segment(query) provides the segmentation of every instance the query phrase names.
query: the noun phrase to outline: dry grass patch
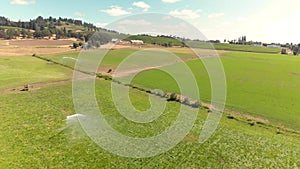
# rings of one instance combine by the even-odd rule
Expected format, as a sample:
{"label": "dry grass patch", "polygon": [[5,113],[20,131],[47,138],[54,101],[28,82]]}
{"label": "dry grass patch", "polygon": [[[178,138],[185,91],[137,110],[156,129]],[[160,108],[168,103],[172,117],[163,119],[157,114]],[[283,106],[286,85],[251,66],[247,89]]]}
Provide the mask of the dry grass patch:
{"label": "dry grass patch", "polygon": [[33,54],[53,54],[64,53],[73,51],[75,51],[68,47],[45,47],[41,48],[33,47],[15,47],[4,46],[0,47],[0,56],[30,56]]}
{"label": "dry grass patch", "polygon": [[12,40],[8,41],[10,46],[26,47],[39,46],[67,46],[71,45],[76,41],[72,39],[68,40],[70,39],[66,40]]}

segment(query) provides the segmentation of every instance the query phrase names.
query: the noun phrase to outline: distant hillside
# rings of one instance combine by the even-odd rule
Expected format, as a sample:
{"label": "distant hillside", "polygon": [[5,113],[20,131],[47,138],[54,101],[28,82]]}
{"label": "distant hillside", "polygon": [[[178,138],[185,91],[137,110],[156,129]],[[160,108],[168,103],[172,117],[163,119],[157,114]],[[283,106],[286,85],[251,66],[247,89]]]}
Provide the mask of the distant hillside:
{"label": "distant hillside", "polygon": [[185,44],[180,40],[174,37],[168,36],[158,36],[140,35],[133,35],[123,40],[129,41],[132,40],[141,40],[148,44],[158,45],[167,47],[180,46],[185,46]]}
{"label": "distant hillside", "polygon": [[172,36],[168,36],[132,35],[132,36],[120,33],[116,31],[100,28],[91,23],[84,22],[80,20],[64,18],[59,17],[58,19],[53,17],[45,18],[40,16],[35,19],[28,21],[12,21],[4,17],[0,17],[0,39],[52,39],[54,40],[70,38],[75,38],[82,41],[89,42],[87,47],[97,47],[102,44],[105,44],[112,41],[112,39],[118,39],[127,41],[136,40],[142,40],[144,43],[149,44],[158,45],[168,47],[179,46],[183,47],[187,46],[197,48],[201,48],[208,49],[212,47],[211,44],[213,44],[213,47],[218,50],[224,50],[245,51],[252,52],[275,53],[279,53],[282,49],[260,47],[247,45],[225,44],[217,42],[211,43],[199,41],[194,41],[177,37]]}
{"label": "distant hillside", "polygon": [[237,44],[233,44],[217,43],[213,43],[198,41],[194,41],[188,40],[190,41],[185,41],[185,42],[188,46],[192,48],[211,49],[221,50],[236,51],[250,52],[265,53],[277,53],[281,52],[282,49],[280,48],[269,48],[261,46],[256,46]]}
{"label": "distant hillside", "polygon": [[[86,42],[90,39],[92,35],[97,34],[95,37],[100,44],[104,44],[110,42],[113,38],[120,39],[124,39],[125,41],[136,40],[142,40],[146,43],[168,47],[177,46],[184,46],[184,43],[174,37],[168,36],[155,36],[157,37],[146,35],[136,35],[132,36],[123,34],[116,31],[106,29],[97,27],[93,24],[84,22],[80,20],[64,18],[59,17],[58,19],[53,17],[45,18],[40,16],[35,19],[28,21],[12,21],[4,17],[0,17],[0,39],[30,39],[34,38],[39,39],[43,38],[50,39],[56,39],[75,38]],[[94,40],[92,39],[92,40],[94,44]]]}
{"label": "distant hillside", "polygon": [[35,38],[39,39],[42,38],[57,39],[72,38],[76,38],[83,41],[86,41],[96,32],[105,38],[99,40],[102,44],[106,43],[113,38],[124,38],[126,35],[118,33],[118,32],[97,27],[95,25],[78,20],[58,17],[60,18],[52,18],[54,17],[44,18],[40,16],[38,18],[28,21],[12,21],[4,17],[0,17],[0,38],[5,39],[13,39],[20,38],[27,39]]}

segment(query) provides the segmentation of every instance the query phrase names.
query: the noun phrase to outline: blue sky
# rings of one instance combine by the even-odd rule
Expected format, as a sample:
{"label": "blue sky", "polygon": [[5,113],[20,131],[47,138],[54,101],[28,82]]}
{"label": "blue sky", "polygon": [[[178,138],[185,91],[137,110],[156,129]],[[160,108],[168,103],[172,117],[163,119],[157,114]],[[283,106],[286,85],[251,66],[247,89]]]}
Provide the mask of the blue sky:
{"label": "blue sky", "polygon": [[249,40],[254,40],[268,42],[287,42],[300,43],[300,37],[298,32],[299,22],[294,22],[300,19],[299,7],[300,3],[298,0],[265,0],[180,0],[90,0],[86,1],[80,0],[2,0],[0,8],[0,15],[7,17],[13,20],[27,20],[41,16],[46,17],[51,16],[56,17],[60,17],[76,18],[102,26],[131,15],[149,12],[159,13],[172,15],[183,19],[195,26],[209,39],[233,39],[243,35],[247,36]]}

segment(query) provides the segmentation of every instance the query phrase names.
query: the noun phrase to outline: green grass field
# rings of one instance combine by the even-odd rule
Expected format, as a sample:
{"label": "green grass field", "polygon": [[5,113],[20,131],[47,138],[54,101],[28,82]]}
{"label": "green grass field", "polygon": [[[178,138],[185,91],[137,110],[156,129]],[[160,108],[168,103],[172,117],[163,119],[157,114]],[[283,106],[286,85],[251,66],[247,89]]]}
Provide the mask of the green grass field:
{"label": "green grass field", "polygon": [[192,48],[197,48],[212,49],[213,46],[216,50],[222,50],[237,51],[250,52],[267,53],[272,53],[279,54],[277,53],[281,52],[281,48],[270,48],[255,46],[246,45],[230,44],[219,43],[215,43],[209,44],[211,43],[207,43],[191,41],[186,43],[189,45],[188,46]]}
{"label": "green grass field", "polygon": [[[99,71],[103,71],[105,72],[109,69],[115,69],[117,65],[121,63],[126,57],[133,53],[137,51],[138,50],[130,49],[123,49],[121,50],[110,50],[106,56],[107,57],[104,57],[100,66],[99,67]],[[70,66],[74,67],[75,62],[71,59],[72,60],[68,59],[64,60],[63,58],[72,58],[76,59],[79,57],[80,53],[78,52],[72,52],[74,53],[69,53],[54,55],[48,55],[42,56],[42,57],[53,60],[54,61],[60,63],[66,64]]]}
{"label": "green grass field", "polygon": [[[139,51],[141,50],[135,49],[118,49],[114,50],[109,50],[107,54],[103,59],[101,64],[99,67],[99,71],[104,72],[108,70],[109,69],[115,69],[125,58],[134,53]],[[75,62],[71,61],[73,60],[68,60],[71,62],[66,61],[64,62],[63,58],[66,57],[77,59],[79,57],[80,53],[81,52],[73,52],[69,53],[51,55],[43,55],[42,57],[53,60],[54,61],[60,63],[68,63],[68,65],[73,67]],[[167,52],[171,52],[175,54],[182,59],[185,60],[195,59],[197,57],[193,52],[193,51],[187,48],[173,48],[175,49],[169,48],[161,48],[162,50],[166,50]],[[206,53],[210,53],[212,52],[208,52]]]}
{"label": "green grass field", "polygon": [[268,53],[273,53],[277,54],[277,53],[281,52],[281,48],[271,48],[261,47],[246,45],[227,44],[223,44],[222,43],[218,44],[215,44],[213,45],[216,50],[227,50],[238,51],[251,52]]}
{"label": "green grass field", "polygon": [[[0,168],[156,168],[299,168],[300,135],[285,131],[270,125],[283,126],[298,130],[299,126],[297,122],[300,117],[298,112],[300,96],[299,84],[300,72],[298,66],[300,62],[300,58],[282,55],[236,52],[228,53],[222,53],[222,59],[227,77],[228,87],[227,107],[248,114],[268,119],[272,125],[255,123],[242,117],[236,116],[232,119],[225,113],[214,135],[202,145],[198,141],[199,135],[208,113],[207,109],[201,108],[193,128],[187,136],[174,148],[169,151],[154,157],[142,159],[125,158],[109,153],[91,141],[82,130],[78,124],[60,132],[66,125],[65,117],[76,113],[73,106],[71,82],[42,87],[41,89],[22,93],[0,93],[0,115],[2,116],[0,144]],[[118,113],[112,101],[110,81],[96,80],[96,97],[101,111],[111,126],[122,134],[134,137],[149,137],[160,133],[171,125],[177,117],[180,104],[175,102],[167,102],[167,107],[161,117],[151,123],[141,124],[128,121]],[[35,82],[47,82],[61,80],[69,78],[72,70],[31,57],[0,57],[1,79],[0,88],[4,89]],[[149,70],[141,73],[134,79],[134,83],[145,88],[158,88],[168,91],[180,92],[173,78],[158,70]],[[202,100],[210,101],[210,84],[205,69],[200,61],[193,60],[187,62],[197,78],[200,89]],[[137,51],[132,49],[111,50],[102,64],[104,71],[108,68],[114,68],[127,56]],[[130,97],[133,105],[140,110],[146,110],[150,105],[146,94],[131,88]],[[62,54],[42,56],[60,63],[64,62],[63,57],[78,58],[78,52]],[[189,51],[178,49],[173,51],[186,60],[194,57]]]}
{"label": "green grass field", "polygon": [[22,57],[0,57],[0,77],[1,75],[0,84],[0,89],[5,89],[24,85],[30,83],[42,82],[46,82],[62,80],[70,78],[71,72],[66,70],[66,68],[56,65],[28,56]]}
{"label": "green grass field", "polygon": [[[282,125],[288,127],[299,130],[300,128],[299,122],[300,116],[299,110],[300,108],[300,88],[298,87],[300,84],[300,71],[299,67],[300,63],[300,58],[292,56],[264,54],[250,53],[235,52],[233,53],[226,53],[222,54],[222,60],[227,78],[228,93],[226,106],[235,110],[245,113],[265,118],[278,125]],[[132,83],[151,89],[161,89],[167,91],[179,93],[179,89],[173,84],[171,77],[157,70],[151,70],[139,74]],[[189,61],[187,63],[193,71],[198,82],[201,98],[206,102],[210,100],[210,84],[209,79],[204,67],[200,61]]]}
{"label": "green grass field", "polygon": [[[298,86],[300,85],[300,71],[298,67],[300,64],[300,58],[287,55],[251,53],[242,52],[221,53],[221,56],[227,78],[228,93],[226,106],[231,109],[255,116],[264,118],[277,125],[294,129],[299,130],[300,126],[298,120],[300,117],[299,109],[300,91]],[[157,70],[143,71],[134,79],[133,83],[138,86],[149,89],[161,89],[165,91],[179,93],[179,89],[171,77]],[[206,102],[210,102],[210,83],[206,71],[201,62],[196,60],[186,62],[193,71],[197,79],[202,100]],[[104,59],[99,70],[104,72],[111,68],[113,69],[127,56],[137,51],[130,49],[122,49],[118,50],[111,50]],[[174,49],[174,53],[184,59],[194,58],[194,55],[188,50]],[[45,57],[61,62],[61,57],[70,57],[77,58],[79,53],[73,53],[69,54],[55,55]]]}
{"label": "green grass field", "polygon": [[[86,136],[79,127],[72,127],[60,133],[58,131],[66,125],[65,119],[67,115],[74,114],[71,92],[71,83],[65,85],[46,87],[40,90],[19,94],[4,94],[0,95],[1,109],[0,113],[2,117],[0,144],[0,160],[1,158],[0,168],[114,168],[296,168],[300,166],[300,163],[298,159],[300,150],[299,141],[299,135],[293,135],[288,133],[276,134],[276,129],[272,128],[266,129],[264,125],[259,125],[251,126],[246,122],[241,122],[228,119],[224,116],[214,136],[207,142],[203,144],[199,144],[197,140],[203,123],[207,113],[206,109],[201,109],[195,124],[189,135],[173,149],[165,153],[155,157],[140,159],[124,158],[111,154],[99,147]],[[110,92],[110,82],[106,81],[98,80],[96,86],[96,95],[101,109],[107,121],[117,130],[124,135],[145,137],[154,135],[158,133],[173,122],[177,115],[179,103],[169,102],[165,111],[159,119],[149,124],[138,124],[127,121],[115,109],[112,102]],[[133,105],[139,105],[140,108],[147,108],[149,105],[146,95],[137,91],[133,91],[132,99]]]}

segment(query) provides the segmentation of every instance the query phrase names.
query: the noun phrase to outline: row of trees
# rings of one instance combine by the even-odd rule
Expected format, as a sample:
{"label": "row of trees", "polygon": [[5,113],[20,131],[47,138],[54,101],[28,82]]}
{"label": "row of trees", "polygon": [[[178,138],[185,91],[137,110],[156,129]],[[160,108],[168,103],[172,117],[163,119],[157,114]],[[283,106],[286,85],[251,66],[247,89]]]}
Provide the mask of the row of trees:
{"label": "row of trees", "polygon": [[[105,34],[103,38],[104,39],[101,43],[104,41],[107,41],[107,36],[110,34],[120,35],[118,32],[96,27],[96,26],[90,23],[87,23],[80,20],[64,18],[59,17],[58,19],[52,17],[46,18],[40,16],[35,19],[27,22],[18,21],[18,22],[11,21],[4,17],[0,17],[0,26],[5,26],[5,28],[0,29],[0,38],[11,39],[18,37],[31,38],[37,38],[50,37],[56,34],[56,39],[67,38],[71,37],[74,38],[79,39],[83,41],[87,41],[95,32],[102,32],[102,34]],[[87,30],[79,32],[71,30],[67,30],[66,26],[71,25],[71,24],[79,26]]]}
{"label": "row of trees", "polygon": [[11,21],[8,19],[4,17],[0,17],[0,26],[5,26],[21,28],[35,30],[42,30],[46,28],[51,29],[55,28],[59,26],[63,26],[63,23],[67,25],[72,24],[79,26],[82,26],[86,28],[90,31],[97,31],[95,30],[100,29],[102,28],[98,28],[94,25],[93,24],[84,22],[80,20],[69,19],[65,18],[66,19],[60,18],[58,19],[50,17],[45,19],[43,17],[39,16],[39,17],[33,20],[27,21],[29,22],[19,21],[17,22]]}
{"label": "row of trees", "polygon": [[224,39],[224,43],[228,42],[230,44],[241,44],[248,45],[252,42],[247,42],[247,37],[246,36],[242,36],[237,39],[232,40],[228,40]]}
{"label": "row of trees", "polygon": [[136,35],[130,36],[124,39],[124,40],[128,41],[133,40],[141,40],[145,43],[150,44],[163,46],[167,47],[178,46],[185,46],[184,41],[182,41],[173,36],[157,35],[159,36],[151,36],[146,34],[142,34],[140,35]]}
{"label": "row of trees", "polygon": [[293,46],[292,49],[293,55],[299,55],[300,51],[300,45],[296,46]]}
{"label": "row of trees", "polygon": [[21,21],[19,20],[18,22],[12,21],[7,18],[0,16],[0,26],[5,26],[22,28],[26,29],[37,30],[42,30],[46,28],[51,29],[65,25],[63,24],[68,25],[73,24],[79,26],[84,26],[82,27],[87,28],[88,31],[99,31],[103,30],[108,32],[117,33],[119,33],[115,31],[109,30],[103,28],[99,28],[97,27],[91,23],[84,22],[80,20],[64,18],[59,17],[58,19],[54,18],[50,16],[49,18],[44,18],[40,16],[35,19],[28,21]]}

